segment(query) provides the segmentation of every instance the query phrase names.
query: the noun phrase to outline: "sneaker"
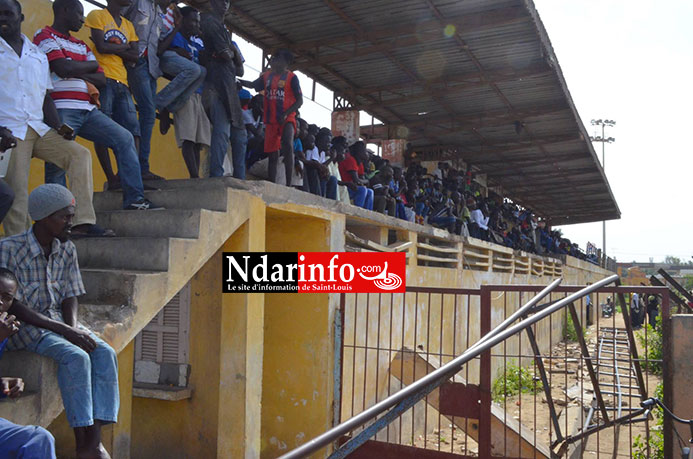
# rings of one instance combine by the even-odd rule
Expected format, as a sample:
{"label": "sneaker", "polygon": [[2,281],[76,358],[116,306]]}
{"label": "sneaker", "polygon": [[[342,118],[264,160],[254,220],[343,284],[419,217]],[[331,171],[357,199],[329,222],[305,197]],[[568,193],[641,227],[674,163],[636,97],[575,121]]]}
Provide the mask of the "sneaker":
{"label": "sneaker", "polygon": [[143,199],[139,201],[131,204],[124,210],[162,210],[165,209],[161,206],[156,205],[147,199]]}

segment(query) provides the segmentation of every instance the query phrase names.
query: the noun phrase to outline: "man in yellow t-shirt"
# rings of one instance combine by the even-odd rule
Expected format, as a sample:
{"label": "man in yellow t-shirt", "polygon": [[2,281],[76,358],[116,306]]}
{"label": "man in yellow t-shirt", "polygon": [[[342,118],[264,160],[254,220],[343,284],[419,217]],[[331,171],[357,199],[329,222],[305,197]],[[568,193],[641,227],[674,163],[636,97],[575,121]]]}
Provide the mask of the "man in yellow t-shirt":
{"label": "man in yellow t-shirt", "polygon": [[128,87],[126,65],[132,65],[138,59],[138,38],[132,23],[120,15],[120,10],[130,4],[130,0],[108,0],[106,9],[92,11],[86,18],[85,25],[91,29],[91,38],[94,44],[94,53],[106,77],[106,86],[101,89],[100,95],[101,111],[132,133],[139,144],[140,131],[132,96]]}

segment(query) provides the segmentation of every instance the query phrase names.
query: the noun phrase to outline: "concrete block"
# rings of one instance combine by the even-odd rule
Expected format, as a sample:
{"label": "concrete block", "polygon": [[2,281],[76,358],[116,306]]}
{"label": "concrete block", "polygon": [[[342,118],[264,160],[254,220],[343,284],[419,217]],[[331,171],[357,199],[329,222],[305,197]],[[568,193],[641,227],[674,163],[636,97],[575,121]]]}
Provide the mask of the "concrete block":
{"label": "concrete block", "polygon": [[159,382],[161,366],[155,362],[136,360],[135,363],[134,380],[141,383],[158,384]]}

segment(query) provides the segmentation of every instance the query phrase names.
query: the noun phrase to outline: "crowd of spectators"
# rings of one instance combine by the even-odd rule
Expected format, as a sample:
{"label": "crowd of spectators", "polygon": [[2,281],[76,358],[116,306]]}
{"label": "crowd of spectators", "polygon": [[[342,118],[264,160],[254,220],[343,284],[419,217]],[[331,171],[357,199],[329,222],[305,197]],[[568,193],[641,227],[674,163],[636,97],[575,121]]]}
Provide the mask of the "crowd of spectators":
{"label": "crowd of spectators", "polygon": [[[289,50],[275,50],[268,69],[255,80],[244,80],[244,58],[223,20],[229,7],[229,0],[212,0],[203,12],[165,0],[108,0],[105,9],[91,11],[86,18],[80,0],[54,0],[54,22],[37,31],[31,40],[21,33],[22,9],[18,0],[0,0],[0,133],[0,152],[11,150],[0,162],[0,217],[7,237],[0,241],[0,349],[27,349],[58,361],[58,380],[69,424],[74,428],[78,457],[109,457],[100,440],[101,426],[117,421],[118,404],[117,363],[113,349],[77,322],[77,297],[85,293],[71,237],[113,237],[116,233],[97,224],[93,204],[93,176],[90,152],[74,140],[77,136],[92,142],[110,190],[122,190],[123,209],[147,211],[162,209],[143,194],[162,178],[150,169],[151,137],[158,116],[160,133],[167,134],[173,121],[175,138],[191,179],[201,177],[201,150],[209,149],[209,177],[231,175],[246,180],[246,170],[257,177],[407,221],[437,226],[458,235],[471,236],[529,252],[586,256],[529,210],[481,189],[470,170],[457,170],[442,162],[432,173],[414,161],[405,170],[372,153],[363,141],[353,142],[298,117],[303,100],[299,77],[289,70],[294,58]],[[52,436],[42,429],[20,427],[0,419],[0,438],[15,438],[0,445],[0,454],[53,457]],[[45,183],[28,195],[30,158],[45,161]],[[2,378],[2,393],[15,398],[24,388],[19,378]],[[88,27],[89,44],[71,34]],[[109,151],[115,155],[117,174],[113,170]],[[159,91],[161,77],[168,81]]]}

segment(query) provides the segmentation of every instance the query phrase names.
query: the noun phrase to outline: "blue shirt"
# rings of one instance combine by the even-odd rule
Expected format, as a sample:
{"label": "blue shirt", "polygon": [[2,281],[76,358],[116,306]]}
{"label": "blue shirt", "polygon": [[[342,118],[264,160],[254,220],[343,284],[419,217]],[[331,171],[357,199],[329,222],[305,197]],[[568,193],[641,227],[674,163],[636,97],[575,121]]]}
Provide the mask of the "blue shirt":
{"label": "blue shirt", "polygon": [[303,152],[303,147],[302,142],[299,137],[294,140],[294,152]]}
{"label": "blue shirt", "polygon": [[[204,44],[201,38],[192,35],[188,41],[179,31],[171,42],[170,48],[181,48],[188,52],[192,57],[192,61],[199,65],[200,64],[199,59],[200,52],[204,51]],[[201,85],[196,92],[201,95],[204,85]]]}

